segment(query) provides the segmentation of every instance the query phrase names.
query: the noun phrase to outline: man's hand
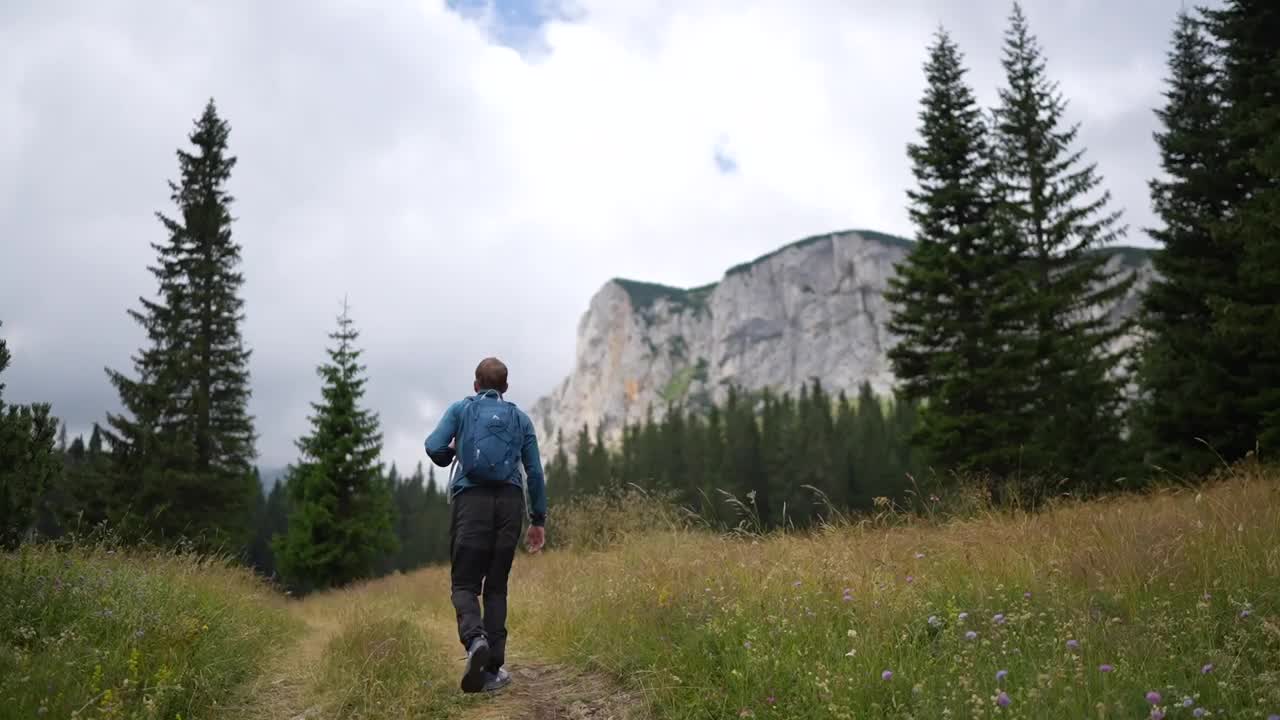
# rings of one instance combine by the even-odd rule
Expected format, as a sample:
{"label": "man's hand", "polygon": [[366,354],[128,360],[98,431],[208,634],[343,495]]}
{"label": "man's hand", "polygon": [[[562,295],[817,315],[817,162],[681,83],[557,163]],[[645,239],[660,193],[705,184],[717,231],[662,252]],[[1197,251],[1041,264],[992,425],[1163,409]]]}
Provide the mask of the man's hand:
{"label": "man's hand", "polygon": [[530,526],[528,530],[526,540],[528,551],[532,554],[536,554],[541,551],[545,543],[545,528],[541,526]]}

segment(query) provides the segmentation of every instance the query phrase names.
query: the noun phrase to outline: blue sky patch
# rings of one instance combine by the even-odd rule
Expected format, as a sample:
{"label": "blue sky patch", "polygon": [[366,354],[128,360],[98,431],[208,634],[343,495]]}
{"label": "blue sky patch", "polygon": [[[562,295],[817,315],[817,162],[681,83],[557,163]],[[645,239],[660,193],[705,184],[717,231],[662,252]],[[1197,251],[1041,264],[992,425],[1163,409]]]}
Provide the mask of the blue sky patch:
{"label": "blue sky patch", "polygon": [[446,0],[447,7],[465,18],[484,23],[495,42],[524,53],[541,45],[543,28],[548,22],[571,19],[571,14],[564,0]]}
{"label": "blue sky patch", "polygon": [[738,170],[738,164],[736,159],[722,143],[716,147],[713,155],[713,159],[718,171],[724,175],[729,175],[736,174]]}

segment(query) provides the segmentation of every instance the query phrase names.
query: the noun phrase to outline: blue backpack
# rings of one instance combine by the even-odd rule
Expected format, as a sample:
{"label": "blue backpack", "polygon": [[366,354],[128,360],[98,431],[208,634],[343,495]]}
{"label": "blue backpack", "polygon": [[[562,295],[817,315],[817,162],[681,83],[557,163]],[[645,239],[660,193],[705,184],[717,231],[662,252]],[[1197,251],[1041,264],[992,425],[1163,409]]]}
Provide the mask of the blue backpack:
{"label": "blue backpack", "polygon": [[509,481],[518,468],[523,442],[516,406],[495,396],[485,393],[474,398],[466,404],[462,430],[463,438],[458,447],[465,449],[463,456],[458,459],[462,469],[460,475],[480,484],[500,484]]}

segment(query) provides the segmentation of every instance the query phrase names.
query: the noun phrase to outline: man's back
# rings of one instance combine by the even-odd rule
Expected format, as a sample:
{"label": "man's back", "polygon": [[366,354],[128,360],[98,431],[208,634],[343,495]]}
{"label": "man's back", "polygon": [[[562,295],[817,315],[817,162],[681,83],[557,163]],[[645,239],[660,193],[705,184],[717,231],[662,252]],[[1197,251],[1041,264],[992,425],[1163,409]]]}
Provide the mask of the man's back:
{"label": "man's back", "polygon": [[[433,462],[442,467],[450,466],[456,458],[460,459],[474,453],[475,448],[469,445],[470,439],[477,436],[470,427],[476,403],[488,404],[497,403],[514,414],[516,438],[519,448],[519,463],[511,467],[509,475],[502,481],[527,489],[529,500],[529,517],[531,525],[542,526],[545,520],[546,510],[545,483],[537,440],[532,421],[524,411],[492,389],[483,389],[475,395],[464,398],[450,405],[436,429],[426,438],[425,450]],[[490,485],[492,481],[469,476],[467,462],[460,462],[461,467],[455,469],[456,473],[451,479],[448,491],[451,498],[466,489]]]}
{"label": "man's back", "polygon": [[[424,443],[427,454],[438,466],[447,466],[459,460],[448,489],[452,508],[450,524],[451,570],[451,599],[457,613],[459,638],[467,653],[467,666],[461,682],[464,693],[500,687],[511,677],[502,670],[506,640],[507,582],[519,539],[526,502],[522,488],[528,491],[528,546],[531,553],[539,552],[545,540],[544,525],[546,514],[545,483],[533,424],[524,412],[501,397],[507,391],[507,368],[497,358],[487,358],[476,367],[475,395],[452,404]],[[483,616],[479,600],[483,592]]]}

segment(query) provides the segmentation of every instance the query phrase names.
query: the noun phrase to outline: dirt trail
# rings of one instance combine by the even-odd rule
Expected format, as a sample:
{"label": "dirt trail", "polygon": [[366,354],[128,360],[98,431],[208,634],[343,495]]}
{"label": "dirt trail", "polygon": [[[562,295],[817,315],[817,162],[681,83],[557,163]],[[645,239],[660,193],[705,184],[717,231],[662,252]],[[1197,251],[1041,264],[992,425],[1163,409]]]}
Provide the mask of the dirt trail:
{"label": "dirt trail", "polygon": [[[513,635],[508,646],[506,667],[512,676],[512,683],[496,693],[475,696],[462,713],[463,720],[648,720],[651,716],[644,698],[638,693],[626,690],[607,677],[560,663],[549,662],[529,652],[517,635]],[[458,641],[453,615],[432,614],[425,625],[441,643],[456,649],[456,675],[460,678],[465,659]]]}
{"label": "dirt trail", "polygon": [[338,623],[306,617],[306,627],[301,631],[298,642],[288,647],[281,648],[265,670],[250,683],[241,702],[226,706],[221,716],[231,720],[257,720],[269,718],[283,720],[307,720],[320,717],[322,707],[310,693],[314,686],[316,672],[328,641],[341,628]]}

